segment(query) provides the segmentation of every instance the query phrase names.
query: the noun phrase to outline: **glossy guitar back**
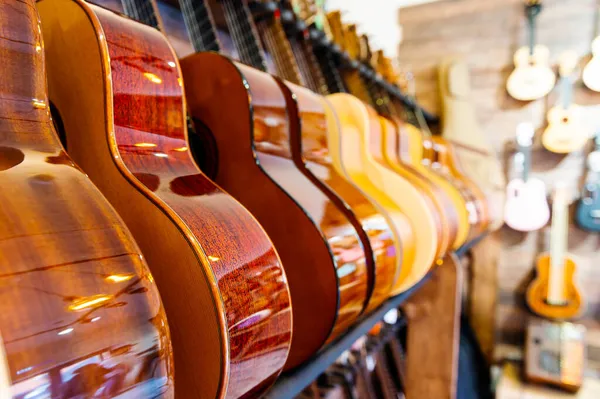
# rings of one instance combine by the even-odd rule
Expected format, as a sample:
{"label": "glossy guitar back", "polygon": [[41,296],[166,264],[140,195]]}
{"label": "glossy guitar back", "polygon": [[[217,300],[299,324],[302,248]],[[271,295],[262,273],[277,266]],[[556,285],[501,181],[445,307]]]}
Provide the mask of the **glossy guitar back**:
{"label": "glossy guitar back", "polygon": [[[412,186],[389,169],[384,167],[375,160],[368,147],[376,145],[377,150],[381,151],[381,142],[373,143],[369,135],[373,133],[381,138],[381,128],[379,119],[374,110],[355,97],[345,94],[335,94],[327,97],[335,110],[342,126],[341,133],[341,141],[342,151],[354,151],[350,153],[356,158],[357,166],[372,184],[377,187],[389,198],[396,203],[399,210],[407,218],[414,236],[414,258],[405,259],[399,280],[396,284],[396,292],[402,292],[420,281],[433,265],[438,249],[437,228],[435,219],[431,217],[432,209],[423,200],[423,196]],[[406,243],[403,239],[404,247],[406,251]]]}
{"label": "glossy guitar back", "polygon": [[[79,0],[43,0],[39,4],[49,63],[49,84],[51,99],[62,117],[68,150],[119,211],[142,248],[161,292],[172,329],[177,377],[176,395],[187,398],[237,397],[266,389],[274,380],[285,363],[291,339],[291,310],[287,281],[275,249],[262,228],[248,211],[201,173],[191,157],[187,142],[186,113],[177,58],[165,39],[157,30]],[[239,377],[252,374],[252,379]]]}
{"label": "glossy guitar back", "polygon": [[[396,274],[398,257],[394,248],[394,238],[391,227],[384,217],[361,191],[335,169],[328,146],[327,122],[324,104],[321,97],[307,89],[287,83],[288,91],[286,98],[291,115],[298,115],[298,122],[302,129],[291,129],[291,149],[294,160],[299,169],[316,184],[320,186],[328,196],[352,222],[360,236],[367,255],[367,265],[369,269],[369,289],[370,293],[368,303],[364,311],[368,312],[374,309],[390,296]],[[293,93],[295,101],[291,98]]]}
{"label": "glossy guitar back", "polygon": [[50,115],[46,90],[44,46],[34,0],[0,2],[0,59],[3,65],[0,86],[0,298],[0,397],[91,397],[99,392],[124,398],[153,397],[174,398],[174,371],[169,330],[156,285],[138,248],[122,220],[93,184],[65,153],[57,137]]}
{"label": "glossy guitar back", "polygon": [[216,181],[249,208],[262,224],[273,240],[281,256],[288,276],[294,309],[293,341],[286,368],[295,367],[313,354],[329,339],[347,328],[362,311],[368,289],[367,272],[363,253],[357,234],[338,224],[343,217],[322,192],[299,171],[292,158],[289,143],[290,122],[286,107],[285,97],[275,79],[267,74],[233,62],[221,55],[209,53],[198,53],[181,60],[191,115],[205,126],[203,134],[213,137],[218,149]]}

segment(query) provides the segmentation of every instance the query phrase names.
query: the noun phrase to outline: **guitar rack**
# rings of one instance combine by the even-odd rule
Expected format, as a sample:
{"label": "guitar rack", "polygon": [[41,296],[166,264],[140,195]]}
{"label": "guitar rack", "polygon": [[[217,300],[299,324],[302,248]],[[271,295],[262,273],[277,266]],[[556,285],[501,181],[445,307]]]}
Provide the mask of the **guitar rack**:
{"label": "guitar rack", "polygon": [[[386,301],[377,309],[358,322],[343,335],[328,345],[320,351],[310,360],[292,371],[282,374],[271,388],[262,398],[268,399],[293,399],[324,372],[357,340],[366,334],[377,323],[382,320],[385,314],[392,309],[396,309],[402,305],[430,279],[432,271],[427,276],[411,289]],[[457,257],[462,257],[489,233],[484,233],[457,249],[455,253]]]}
{"label": "guitar rack", "polygon": [[[439,118],[424,109],[414,102],[413,99],[403,93],[401,89],[395,84],[389,82],[380,75],[360,62],[351,59],[348,54],[337,45],[328,39],[324,33],[314,26],[307,26],[304,21],[300,21],[295,19],[291,10],[280,10],[281,14],[280,17],[286,31],[289,35],[299,35],[308,32],[310,38],[314,47],[328,52],[338,64],[340,66],[356,70],[365,78],[376,83],[381,88],[385,90],[389,96],[398,100],[406,107],[414,111],[418,108],[420,108],[428,124],[434,125],[439,123]],[[274,1],[252,1],[248,3],[255,18],[264,18],[272,16],[279,8],[278,3]]]}

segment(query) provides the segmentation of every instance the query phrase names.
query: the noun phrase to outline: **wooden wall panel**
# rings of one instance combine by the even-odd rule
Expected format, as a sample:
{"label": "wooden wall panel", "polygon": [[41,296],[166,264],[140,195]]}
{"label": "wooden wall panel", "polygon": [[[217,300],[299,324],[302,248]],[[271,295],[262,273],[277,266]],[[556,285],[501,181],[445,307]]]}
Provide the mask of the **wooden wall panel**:
{"label": "wooden wall panel", "polygon": [[[415,73],[419,101],[433,112],[439,113],[440,107],[437,82],[437,65],[444,56],[461,56],[470,64],[472,75],[473,98],[482,128],[504,164],[509,178],[511,174],[508,165],[515,148],[514,142],[515,126],[522,121],[532,121],[538,132],[533,154],[533,175],[545,181],[550,189],[556,180],[563,179],[571,184],[574,196],[578,195],[584,170],[585,151],[562,156],[548,152],[539,145],[539,135],[546,125],[545,112],[557,100],[557,93],[553,92],[545,99],[525,104],[510,98],[505,89],[505,82],[513,68],[512,59],[514,51],[526,41],[527,33],[522,0],[447,0],[440,2],[404,8],[399,11],[399,20],[403,30],[403,40],[399,50],[400,62]],[[499,344],[521,344],[525,324],[529,314],[524,304],[524,291],[532,278],[535,258],[539,252],[546,249],[549,228],[530,234],[516,233],[505,227],[500,233],[502,249],[498,265],[499,294],[496,318]],[[595,0],[546,0],[538,25],[538,41],[550,48],[554,66],[563,50],[572,49],[580,53],[582,66],[587,61],[590,43],[598,30],[596,22],[598,5]],[[586,312],[580,320],[590,328],[591,355],[600,358],[600,241],[598,235],[585,233],[572,224],[569,233],[569,248],[579,265],[577,280],[587,301]],[[600,95],[588,90],[578,81],[574,101],[585,106],[585,118],[590,130],[600,129]]]}

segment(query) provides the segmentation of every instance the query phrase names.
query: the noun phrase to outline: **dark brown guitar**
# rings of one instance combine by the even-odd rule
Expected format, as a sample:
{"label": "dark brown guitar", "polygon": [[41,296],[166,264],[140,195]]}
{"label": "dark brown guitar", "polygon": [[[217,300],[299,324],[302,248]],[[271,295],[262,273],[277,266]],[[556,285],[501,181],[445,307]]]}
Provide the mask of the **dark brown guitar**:
{"label": "dark brown guitar", "polygon": [[63,151],[52,122],[46,88],[44,48],[34,0],[0,1],[0,61],[3,67],[0,82],[0,242],[0,398],[46,397],[59,398],[90,397],[100,394],[104,397],[139,398],[143,397],[174,398],[174,374],[169,328],[154,279],[123,221],[94,185]]}
{"label": "dark brown guitar", "polygon": [[[218,151],[215,180],[249,208],[262,224],[272,238],[284,264],[289,281],[294,311],[294,329],[292,345],[286,368],[294,367],[308,358],[329,339],[333,339],[351,325],[364,309],[369,294],[367,264],[359,236],[342,211],[309,179],[295,166],[289,142],[291,121],[284,94],[275,79],[264,72],[266,63],[262,49],[252,32],[256,29],[244,2],[228,0],[221,3],[227,25],[242,61],[254,68],[235,63],[225,57],[212,53],[197,53],[181,61],[190,112],[196,122],[197,130],[204,135],[206,142],[213,140]],[[202,1],[181,1],[189,32],[194,33],[195,27],[210,25],[210,12]],[[217,35],[203,34],[191,34],[197,52],[215,46],[208,42]]]}
{"label": "dark brown guitar", "polygon": [[[156,29],[80,0],[43,0],[38,3],[48,58],[50,97],[62,118],[68,151],[106,195],[125,220],[143,251],[161,292],[171,327],[177,373],[176,396],[183,398],[239,397],[259,394],[274,381],[286,361],[291,339],[292,316],[286,277],[272,243],[256,220],[243,206],[208,179],[196,166],[188,146],[184,96],[177,58],[163,35]],[[156,27],[159,21],[152,2],[142,0],[124,2],[124,11]]]}

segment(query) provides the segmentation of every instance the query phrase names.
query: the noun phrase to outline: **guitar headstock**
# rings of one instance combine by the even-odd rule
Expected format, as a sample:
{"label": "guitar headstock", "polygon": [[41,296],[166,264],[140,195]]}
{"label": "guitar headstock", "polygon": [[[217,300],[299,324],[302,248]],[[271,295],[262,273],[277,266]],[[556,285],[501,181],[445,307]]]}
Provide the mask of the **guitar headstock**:
{"label": "guitar headstock", "polygon": [[562,53],[559,58],[559,74],[561,77],[565,77],[569,76],[573,74],[578,65],[579,58],[577,53],[573,50],[569,50]]}
{"label": "guitar headstock", "polygon": [[331,38],[333,42],[342,48],[344,48],[345,44],[345,40],[344,27],[342,22],[342,18],[341,11],[337,10],[336,11],[328,12],[326,15],[326,20],[330,30],[332,36]]}
{"label": "guitar headstock", "polygon": [[345,25],[343,32],[344,32],[344,48],[352,60],[361,60],[361,45],[360,40],[357,33],[357,28],[355,24]]}
{"label": "guitar headstock", "polygon": [[366,34],[362,34],[359,38],[359,45],[360,49],[359,54],[359,59],[373,67],[375,70],[376,66],[373,59],[373,54],[370,45],[368,36]]}

